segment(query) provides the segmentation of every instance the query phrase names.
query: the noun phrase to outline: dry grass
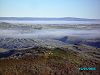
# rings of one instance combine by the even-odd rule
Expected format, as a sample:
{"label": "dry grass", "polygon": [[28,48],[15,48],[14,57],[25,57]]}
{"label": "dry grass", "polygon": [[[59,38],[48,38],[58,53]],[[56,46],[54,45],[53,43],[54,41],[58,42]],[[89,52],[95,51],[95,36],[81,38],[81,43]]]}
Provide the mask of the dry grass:
{"label": "dry grass", "polygon": [[[26,56],[22,58],[18,59],[6,59],[0,60],[0,75],[100,75],[100,62],[98,61],[86,59],[83,58],[78,56],[78,55],[71,51],[64,51],[57,48],[56,49],[50,50],[46,51],[48,52],[37,54],[39,55],[34,57],[34,58],[30,55],[31,56]],[[81,67],[95,67],[98,69],[95,71],[79,71],[80,66]]]}

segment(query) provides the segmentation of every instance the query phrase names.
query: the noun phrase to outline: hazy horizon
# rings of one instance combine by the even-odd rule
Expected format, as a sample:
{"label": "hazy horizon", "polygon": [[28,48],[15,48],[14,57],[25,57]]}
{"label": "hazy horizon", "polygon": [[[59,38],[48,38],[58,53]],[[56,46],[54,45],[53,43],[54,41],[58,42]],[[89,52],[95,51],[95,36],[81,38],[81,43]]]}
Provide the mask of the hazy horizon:
{"label": "hazy horizon", "polygon": [[0,16],[1,19],[1,17],[4,18],[74,18],[87,19],[100,19],[100,18],[89,18],[77,17],[71,17],[67,16],[63,17],[33,17],[29,16],[31,17],[25,16],[21,16],[23,17],[17,16]]}

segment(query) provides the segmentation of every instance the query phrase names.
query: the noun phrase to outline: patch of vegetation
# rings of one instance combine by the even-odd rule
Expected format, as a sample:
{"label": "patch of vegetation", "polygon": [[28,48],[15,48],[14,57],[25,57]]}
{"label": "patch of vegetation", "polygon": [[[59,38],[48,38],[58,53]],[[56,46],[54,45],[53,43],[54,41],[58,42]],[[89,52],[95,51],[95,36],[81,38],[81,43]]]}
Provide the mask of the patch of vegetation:
{"label": "patch of vegetation", "polygon": [[75,52],[67,50],[66,51],[62,49],[58,48],[54,48],[56,49],[51,50],[50,55],[50,57],[56,57],[57,58],[58,57],[60,62],[60,60],[65,61],[63,60],[69,61],[77,66],[79,66],[82,62],[82,61],[85,59],[81,57],[76,54],[75,53]]}
{"label": "patch of vegetation", "polygon": [[[33,50],[34,51],[39,51],[35,54],[37,55],[33,57],[33,55],[27,55],[19,59],[11,58],[13,59],[6,59],[0,60],[0,73],[1,73],[0,75],[83,75],[83,74],[83,72],[81,72],[79,71],[79,67],[82,67],[87,66],[91,67],[92,66],[90,65],[95,66],[99,68],[98,65],[99,67],[99,63],[100,62],[96,61],[95,60],[96,64],[94,62],[94,65],[92,60],[90,61],[91,60],[84,61],[86,60],[82,57],[81,56],[80,57],[78,53],[73,51],[66,48],[56,48],[52,49],[44,48],[40,48],[36,47],[38,48],[27,50],[29,49],[25,50],[28,51],[23,53],[26,53],[30,51],[31,54]],[[91,71],[95,74],[96,75],[99,73],[99,72],[98,68],[96,72]],[[84,75],[87,75],[87,71]],[[92,75],[91,73],[89,74],[88,75]],[[96,73],[97,71],[97,74]]]}

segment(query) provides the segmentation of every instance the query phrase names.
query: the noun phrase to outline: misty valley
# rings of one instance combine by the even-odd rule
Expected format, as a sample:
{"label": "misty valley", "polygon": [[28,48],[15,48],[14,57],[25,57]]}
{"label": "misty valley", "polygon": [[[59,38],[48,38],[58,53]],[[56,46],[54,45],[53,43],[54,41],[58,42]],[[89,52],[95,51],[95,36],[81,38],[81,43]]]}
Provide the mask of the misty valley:
{"label": "misty valley", "polygon": [[[98,74],[99,70],[100,63],[100,24],[78,23],[80,24],[66,24],[68,23],[59,24],[47,23],[49,24],[43,23],[45,24],[37,23],[28,23],[6,22],[1,21],[0,24],[0,71],[1,75],[5,75],[3,74],[7,72],[7,74],[11,75],[15,73],[15,74],[22,75],[22,74],[27,75],[39,75],[37,74],[44,75],[66,75],[66,74],[70,75],[70,71],[71,71],[71,75],[72,74],[82,75],[84,72],[85,71],[81,72],[78,69],[79,67],[88,66],[90,67],[93,66],[97,69],[93,74]],[[93,73],[91,72],[85,72],[86,75],[87,73],[90,75]],[[18,68],[20,65],[20,68],[18,70],[15,66],[15,64]],[[15,70],[11,70],[14,68],[15,68]],[[57,65],[58,66],[53,66],[53,65]],[[54,69],[54,68],[58,68],[59,69]],[[72,70],[69,70],[70,67]],[[27,68],[27,71],[23,71],[26,70]],[[4,67],[8,66],[7,67],[7,68]],[[46,68],[46,69],[44,68],[45,66]],[[8,63],[9,65],[6,64]],[[60,70],[61,67],[61,72]],[[16,60],[16,64],[15,62]],[[24,65],[24,69],[23,67]],[[30,71],[31,69],[31,73]]]}
{"label": "misty valley", "polygon": [[0,0],[0,75],[100,75],[100,0]]}
{"label": "misty valley", "polygon": [[[99,43],[100,45],[100,26],[99,24],[95,25],[97,24],[78,24],[74,25],[70,24],[29,24],[11,23],[1,22],[0,25],[0,47],[3,47],[4,46],[4,48],[14,48],[12,47],[5,47],[7,46],[6,45],[2,43],[8,41],[9,42],[14,43],[12,46],[14,45],[15,44],[18,45],[20,41],[17,40],[16,42],[13,41],[11,42],[12,38],[13,40],[18,39],[20,40],[21,39],[29,40],[42,41],[46,43],[55,43],[55,45],[61,43],[65,45],[70,44],[84,44],[95,47],[100,48]],[[49,40],[50,41],[45,41],[45,40]],[[18,47],[16,46],[15,46],[16,49]],[[48,42],[51,41],[53,42]],[[55,42],[56,40],[56,44]]]}

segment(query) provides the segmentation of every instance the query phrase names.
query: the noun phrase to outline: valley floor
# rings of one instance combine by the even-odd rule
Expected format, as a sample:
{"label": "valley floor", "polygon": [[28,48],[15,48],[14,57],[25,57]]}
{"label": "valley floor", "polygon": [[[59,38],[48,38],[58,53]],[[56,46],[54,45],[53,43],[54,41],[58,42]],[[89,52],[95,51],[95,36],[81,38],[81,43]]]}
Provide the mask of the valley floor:
{"label": "valley floor", "polygon": [[[77,25],[75,24],[71,25],[67,24],[27,24],[11,23],[1,22],[0,25],[0,75],[100,75],[100,31],[100,24],[81,24]],[[95,70],[80,70],[80,68],[95,68]]]}

